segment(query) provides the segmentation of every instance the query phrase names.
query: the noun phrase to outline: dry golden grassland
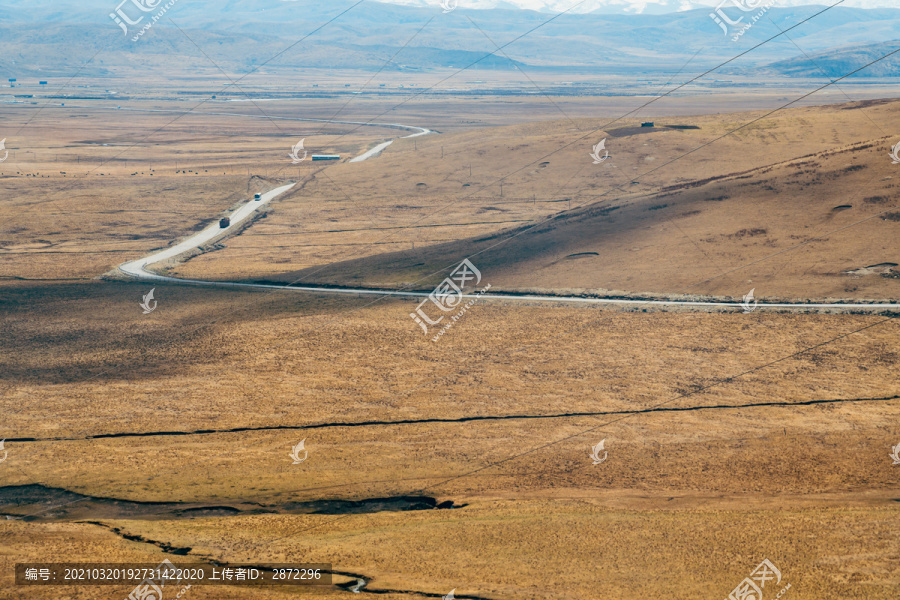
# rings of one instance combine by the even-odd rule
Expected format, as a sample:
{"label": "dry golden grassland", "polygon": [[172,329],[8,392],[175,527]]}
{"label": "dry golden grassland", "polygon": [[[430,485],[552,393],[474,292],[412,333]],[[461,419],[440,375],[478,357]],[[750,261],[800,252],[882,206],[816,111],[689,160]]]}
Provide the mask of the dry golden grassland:
{"label": "dry golden grassland", "polygon": [[[270,515],[149,521],[98,518],[133,535],[192,549],[190,556],[238,563],[313,559],[374,579],[369,587],[445,594],[451,587],[482,597],[645,597],[650,593],[689,597],[728,592],[766,555],[780,565],[801,599],[828,593],[861,598],[891,598],[896,591],[897,472],[886,455],[897,434],[896,323],[877,317],[825,315],[632,313],[574,308],[479,304],[438,345],[423,336],[408,317],[410,302],[365,306],[368,301],[287,294],[238,293],[159,285],[160,308],[146,319],[136,306],[144,285],[98,283],[42,286],[40,298],[13,289],[6,327],[18,343],[3,369],[17,375],[2,412],[13,415],[23,437],[72,441],[8,442],[7,485],[38,483],[94,496],[144,501],[200,502],[217,506],[257,502],[278,513],[289,502],[423,494],[469,506],[452,510],[354,515]],[[93,547],[73,553],[80,560],[113,558],[120,546],[138,554],[146,544],[124,541],[94,525],[5,522],[17,556],[45,557],[94,539]],[[190,435],[83,440],[85,436],[126,432],[226,430],[239,426],[261,430]],[[588,459],[589,447],[605,437],[611,458],[597,467]],[[306,439],[311,458],[297,467],[287,455],[299,439]],[[774,362],[845,333],[847,337],[795,358]],[[648,413],[621,417],[660,405],[697,410]],[[283,590],[241,591],[246,597],[277,598]],[[411,423],[346,426],[353,423],[399,420]],[[98,520],[97,515],[74,513],[75,520]],[[491,466],[530,449],[533,453]]]}
{"label": "dry golden grassland", "polygon": [[[129,594],[120,587],[15,588],[11,566],[23,561],[123,561],[325,562],[387,598],[458,596],[491,599],[724,597],[766,557],[778,565],[791,588],[783,598],[895,599],[899,590],[900,473],[887,454],[900,440],[899,324],[885,315],[657,311],[481,300],[436,344],[410,319],[414,301],[278,291],[248,291],[93,279],[120,264],[185,237],[252,194],[298,178],[298,188],[280,198],[246,232],[173,270],[184,277],[430,287],[444,276],[433,273],[470,254],[494,289],[726,295],[803,298],[896,298],[900,279],[855,270],[878,263],[900,263],[896,220],[879,216],[898,201],[887,140],[900,103],[787,109],[658,170],[652,169],[761,115],[753,113],[671,118],[701,129],[644,133],[592,131],[606,121],[583,118],[584,99],[565,104],[577,119],[519,124],[397,141],[379,158],[360,164],[290,166],[287,151],[304,134],[310,149],[355,154],[396,133],[298,122],[238,121],[221,116],[141,115],[126,133],[99,110],[56,120],[47,114],[29,126],[33,159],[1,164],[0,251],[0,370],[4,373],[0,403],[8,456],[0,468],[0,536],[0,599],[119,599]],[[301,502],[352,501],[420,495],[454,503],[454,509],[308,514]],[[347,598],[350,591],[334,587],[309,589],[194,587],[185,598]],[[12,505],[3,494],[31,484],[93,496],[58,509],[47,503]],[[94,502],[95,498],[214,507],[234,516],[147,515],[155,505]],[[442,107],[437,101],[419,104],[411,117],[386,119],[440,129]],[[512,227],[562,211],[569,197],[578,209],[517,237]],[[601,165],[591,165],[590,148],[605,136],[612,157]],[[604,438],[609,460],[593,466],[589,449]],[[310,458],[294,466],[290,448],[305,438]],[[153,287],[159,308],[144,316],[138,302]],[[289,116],[290,106],[267,102],[266,113]],[[166,554],[148,540],[189,551],[187,555]],[[17,106],[9,112],[24,124],[32,114]],[[501,195],[494,175],[512,173]],[[516,118],[486,111],[468,119]],[[586,139],[554,153],[582,133]]]}
{"label": "dry golden grassland", "polygon": [[[725,597],[758,563],[758,556],[778,557],[784,585],[792,584],[787,596],[804,600],[825,597],[889,599],[896,597],[896,542],[883,534],[896,526],[896,511],[863,507],[770,509],[765,507],[717,508],[706,502],[702,508],[609,509],[610,498],[598,494],[591,498],[511,501],[486,499],[462,510],[360,515],[345,518],[265,516],[181,521],[127,521],[114,523],[129,533],[193,544],[194,552],[255,563],[302,560],[327,556],[346,571],[373,579],[367,587],[373,590],[413,590],[437,598],[455,588],[458,597],[503,598],[644,598],[661,595],[676,598]],[[33,524],[33,537],[17,546],[25,556],[38,561],[50,547],[82,560],[129,560],[155,562],[165,555],[136,551],[134,545],[95,525],[67,524]],[[196,586],[190,590],[190,598],[347,598],[348,591],[318,588],[230,588],[223,586]],[[95,588],[30,588],[28,598],[123,598],[130,591],[114,587]],[[379,593],[379,597],[396,598],[423,597],[407,593]],[[285,533],[317,526],[321,527],[285,539]],[[10,534],[22,525],[0,524]],[[336,575],[335,583],[354,580]],[[279,540],[261,545],[260,540]]]}

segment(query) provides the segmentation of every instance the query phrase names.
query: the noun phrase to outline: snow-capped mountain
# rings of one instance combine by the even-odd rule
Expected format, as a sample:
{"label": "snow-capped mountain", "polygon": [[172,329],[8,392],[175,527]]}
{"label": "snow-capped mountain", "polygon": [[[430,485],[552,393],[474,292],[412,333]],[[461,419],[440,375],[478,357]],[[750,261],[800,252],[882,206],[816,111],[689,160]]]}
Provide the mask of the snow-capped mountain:
{"label": "snow-capped mountain", "polygon": [[[454,5],[466,9],[524,9],[547,13],[556,13],[567,11],[580,14],[593,12],[627,14],[663,14],[718,6],[723,0],[456,0],[448,0],[450,6]],[[840,6],[859,8],[897,8],[897,0],[845,0]],[[822,5],[833,4],[833,0],[775,0],[771,2],[764,0],[762,4],[770,4],[781,7],[792,7],[808,5]],[[419,7],[441,7],[441,0],[376,0],[383,3]],[[727,6],[736,0],[725,0]]]}

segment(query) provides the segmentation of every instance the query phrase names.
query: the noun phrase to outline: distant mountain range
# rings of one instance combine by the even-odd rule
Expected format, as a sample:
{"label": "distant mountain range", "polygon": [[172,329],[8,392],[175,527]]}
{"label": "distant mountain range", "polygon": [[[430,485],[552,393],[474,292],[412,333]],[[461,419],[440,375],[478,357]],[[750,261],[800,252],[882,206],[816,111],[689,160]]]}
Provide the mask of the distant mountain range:
{"label": "distant mountain range", "polygon": [[[701,72],[813,16],[810,21],[732,62],[720,73],[783,75],[794,77],[837,77],[887,52],[900,37],[900,8],[862,9],[839,6],[813,17],[825,7],[782,8],[780,0],[735,42],[710,17],[710,8],[660,14],[567,14],[554,18],[522,7],[547,9],[564,4],[563,0],[489,0],[501,8],[474,10],[459,9],[443,15],[438,0],[394,0],[409,3],[428,2],[427,8],[370,1],[355,6],[354,0],[223,0],[217,3],[180,0],[137,43],[130,40],[139,26],[132,26],[126,36],[109,15],[119,6],[135,21],[139,15],[131,2],[159,6],[163,0],[81,0],[30,0],[24,11],[19,0],[0,0],[0,79],[28,74],[48,76],[98,75],[125,68],[161,68],[170,60],[181,66],[216,64],[234,73],[245,72],[278,55],[271,68],[326,68],[403,71],[449,68],[496,69],[563,69],[637,76],[650,73]],[[862,75],[897,77],[897,57],[883,61]],[[632,5],[642,4],[636,0],[604,0]]]}
{"label": "distant mountain range", "polygon": [[[777,62],[768,65],[768,69],[779,74],[791,76],[815,76],[831,78],[838,78],[872,63],[878,59],[900,49],[900,39],[893,42],[839,49]],[[892,56],[869,65],[859,76],[880,77],[900,77],[900,51]]]}
{"label": "distant mountain range", "polygon": [[[457,0],[456,5],[460,8],[481,10],[490,9],[523,9],[546,13],[557,13],[569,10],[575,14],[594,13],[623,14],[661,14],[713,7],[718,6],[722,0]],[[897,6],[896,0],[845,0],[840,6],[856,8],[892,8]],[[376,0],[385,3],[416,7],[437,7],[441,0]],[[806,0],[777,0],[778,7],[797,7],[819,4]],[[760,3],[755,1],[748,4],[754,6]],[[296,0],[281,0],[289,2]]]}

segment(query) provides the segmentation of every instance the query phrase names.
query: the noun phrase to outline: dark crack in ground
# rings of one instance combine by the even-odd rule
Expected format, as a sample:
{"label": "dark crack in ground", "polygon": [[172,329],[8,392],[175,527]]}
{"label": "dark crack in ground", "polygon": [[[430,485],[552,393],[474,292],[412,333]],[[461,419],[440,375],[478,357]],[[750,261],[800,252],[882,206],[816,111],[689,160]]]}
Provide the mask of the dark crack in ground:
{"label": "dark crack in ground", "polygon": [[295,431],[314,429],[352,427],[367,427],[448,423],[460,423],[480,421],[555,419],[578,417],[610,416],[672,412],[684,412],[714,410],[734,410],[763,407],[795,407],[845,403],[885,402],[900,399],[900,395],[875,398],[829,399],[801,401],[780,401],[727,405],[709,405],[678,407],[665,406],[646,409],[611,411],[593,411],[527,415],[529,414],[472,416],[452,418],[429,418],[388,421],[378,420],[355,422],[331,422],[302,425],[287,425],[177,431],[127,432],[98,434],[75,438],[56,437],[52,438],[6,438],[6,443],[21,443],[75,441],[102,439],[207,435],[246,432]]}
{"label": "dark crack in ground", "polygon": [[[155,546],[165,553],[180,557],[188,557],[195,561],[207,563],[218,568],[238,566],[219,561],[206,556],[191,553],[192,548],[186,547],[179,548],[162,541],[146,539],[142,536],[127,533],[123,529],[100,522],[94,521],[86,521],[86,523],[105,528],[125,540],[148,544]],[[438,593],[395,589],[372,589],[368,587],[374,579],[358,573],[329,569],[324,572],[349,578],[352,580],[332,586],[350,593],[361,593],[383,595],[389,594],[439,598],[444,598],[443,594]],[[492,600],[481,596],[461,594],[454,597],[466,600]],[[255,568],[261,571],[272,571],[270,567],[263,565],[243,564],[239,566]]]}

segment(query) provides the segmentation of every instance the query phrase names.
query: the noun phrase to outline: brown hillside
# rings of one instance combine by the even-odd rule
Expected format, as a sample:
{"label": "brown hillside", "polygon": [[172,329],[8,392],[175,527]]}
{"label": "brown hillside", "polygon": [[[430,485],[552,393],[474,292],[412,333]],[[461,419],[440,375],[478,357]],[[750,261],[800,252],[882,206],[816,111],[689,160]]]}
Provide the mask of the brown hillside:
{"label": "brown hillside", "polygon": [[[277,280],[372,285],[410,285],[425,289],[440,278],[434,273],[470,255],[497,290],[580,291],[739,296],[756,287],[758,296],[788,298],[898,298],[900,282],[894,267],[900,260],[898,169],[891,162],[889,137],[864,138],[862,126],[852,143],[835,144],[819,139],[823,126],[800,131],[794,126],[808,119],[824,122],[849,115],[834,132],[836,141],[850,140],[849,123],[871,122],[874,110],[897,112],[899,103],[851,111],[840,106],[780,112],[766,127],[726,137],[639,180],[651,183],[621,186],[606,164],[592,165],[589,158],[578,166],[562,164],[551,178],[559,186],[571,180],[573,210],[553,213],[525,201],[486,205],[462,196],[450,209],[420,220],[399,209],[394,227],[417,225],[415,230],[343,233],[344,244],[352,240],[361,252],[376,252],[389,239],[422,234],[419,225],[444,219],[448,224],[471,220],[529,220],[526,224],[500,231],[498,226],[481,225],[481,236],[461,227],[432,229],[431,240],[449,239],[455,232],[468,234],[465,238],[394,253],[282,274]],[[702,129],[608,139],[607,149],[627,142],[629,151],[608,160],[646,164],[645,139],[656,139],[655,162],[663,163],[679,153],[707,142],[729,126],[752,115],[703,119]],[[265,225],[235,241],[224,255],[193,261],[179,272],[188,275],[201,275],[206,261],[220,260],[218,274],[234,266],[243,244],[252,244],[283,223],[292,208],[280,206]],[[515,152],[531,157],[541,148],[551,148],[549,126],[535,126],[532,139],[519,139],[527,148]],[[274,261],[314,260],[307,248],[285,247]],[[438,208],[437,197],[422,193],[418,208]],[[302,240],[302,232],[286,233],[278,239]],[[402,209],[410,195],[393,200]],[[524,136],[524,127],[500,130],[506,135],[513,129]],[[450,187],[447,180],[427,187]],[[771,136],[771,144],[752,142]],[[346,246],[332,253],[344,257]],[[510,153],[498,153],[511,162]],[[375,209],[367,215],[379,219]]]}

